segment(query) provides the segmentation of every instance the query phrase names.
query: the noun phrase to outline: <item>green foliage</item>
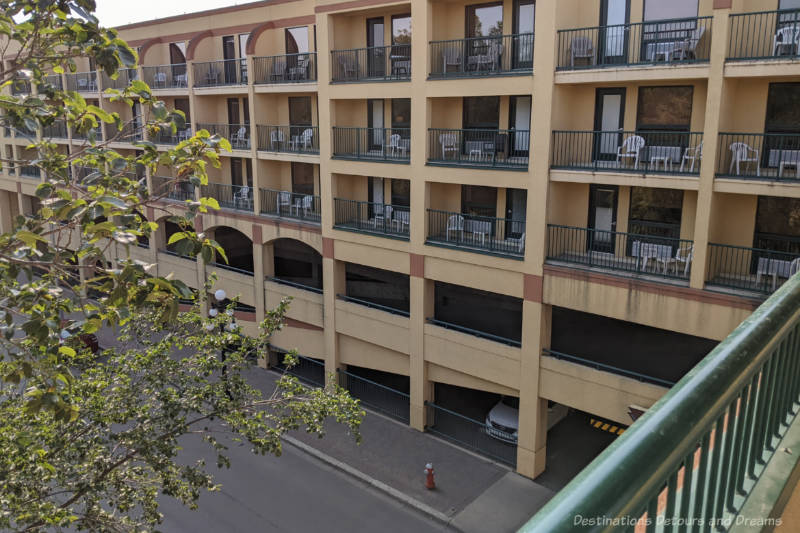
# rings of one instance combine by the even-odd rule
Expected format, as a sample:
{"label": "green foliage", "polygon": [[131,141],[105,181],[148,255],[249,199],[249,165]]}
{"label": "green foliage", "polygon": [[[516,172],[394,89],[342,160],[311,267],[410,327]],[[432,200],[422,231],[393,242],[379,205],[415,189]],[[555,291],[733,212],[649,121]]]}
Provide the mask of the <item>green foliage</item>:
{"label": "green foliage", "polygon": [[[76,71],[77,57],[93,57],[98,70],[114,78],[118,69],[135,66],[136,54],[111,30],[100,27],[93,15],[94,0],[5,1],[0,16],[2,86],[24,77],[31,82],[32,95],[0,95],[0,114],[5,125],[29,135],[32,159],[12,163],[38,166],[45,178],[35,193],[42,207],[33,215],[16,217],[13,230],[0,236],[0,530],[36,531],[65,526],[94,531],[153,529],[160,519],[155,497],[161,492],[194,506],[201,490],[216,488],[210,473],[202,463],[178,463],[179,439],[190,433],[200,435],[217,453],[217,464],[229,463],[217,432],[227,432],[248,443],[255,453],[280,453],[280,436],[288,430],[303,429],[322,435],[322,423],[329,416],[349,426],[356,437],[362,413],[356,402],[332,383],[322,390],[308,390],[284,376],[276,393],[265,399],[246,382],[253,365],[247,354],[264,354],[271,333],[280,326],[287,303],[268,314],[254,340],[240,335],[225,312],[210,321],[202,311],[210,286],[202,287],[191,311],[179,312],[179,301],[195,298],[195,291],[178,280],[151,275],[154,266],[132,258],[130,250],[159,227],[141,215],[152,209],[161,216],[168,213],[160,201],[168,190],[151,195],[139,171],[170,167],[176,175],[174,183],[208,184],[207,166],[220,167],[220,153],[231,150],[229,141],[202,131],[167,151],[158,151],[152,141],[137,141],[138,156],[122,155],[92,133],[101,124],[122,131],[127,125],[118,114],[87,103],[80,94],[59,89],[47,81],[48,74]],[[226,255],[217,242],[193,229],[196,216],[220,207],[213,198],[197,198],[172,211],[169,220],[181,228],[171,241],[180,253],[211,261]],[[147,139],[160,132],[184,129],[184,114],[167,109],[142,81],[132,81],[127,88],[106,90],[109,100],[145,109]],[[88,141],[67,153],[37,133],[61,120],[73,131],[87,134]],[[121,332],[121,344],[94,354],[87,348],[87,337],[109,326]],[[222,349],[230,350],[223,370],[219,355]],[[208,335],[209,324],[221,334]]]}

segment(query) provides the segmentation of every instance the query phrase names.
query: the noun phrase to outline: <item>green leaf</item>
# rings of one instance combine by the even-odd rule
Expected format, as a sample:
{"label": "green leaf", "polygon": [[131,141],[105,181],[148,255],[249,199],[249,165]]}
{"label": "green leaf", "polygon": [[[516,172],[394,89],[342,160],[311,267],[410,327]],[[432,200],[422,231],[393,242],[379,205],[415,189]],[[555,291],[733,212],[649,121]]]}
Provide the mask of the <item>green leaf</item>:
{"label": "green leaf", "polygon": [[170,245],[179,241],[189,238],[191,234],[187,232],[176,232],[172,234],[168,240],[167,245]]}
{"label": "green leaf", "polygon": [[72,347],[61,345],[58,350],[59,353],[68,357],[74,357],[76,354],[75,350]]}
{"label": "green leaf", "polygon": [[20,230],[15,234],[16,238],[20,240],[30,247],[35,247],[37,242],[48,242],[45,238],[39,235],[27,230]]}

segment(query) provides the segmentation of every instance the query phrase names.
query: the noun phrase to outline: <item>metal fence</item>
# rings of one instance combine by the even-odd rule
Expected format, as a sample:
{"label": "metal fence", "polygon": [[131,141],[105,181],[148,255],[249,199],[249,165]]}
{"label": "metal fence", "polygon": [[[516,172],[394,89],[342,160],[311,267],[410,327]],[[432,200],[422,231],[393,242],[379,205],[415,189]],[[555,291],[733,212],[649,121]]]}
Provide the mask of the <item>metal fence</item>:
{"label": "metal fence", "polygon": [[97,73],[94,71],[91,72],[73,73],[65,74],[66,82],[66,88],[68,91],[89,92],[94,92],[98,90],[97,79]]}
{"label": "metal fence", "polygon": [[334,198],[334,227],[341,229],[347,229],[361,232],[378,234],[400,238],[405,240],[409,239],[410,223],[410,207],[404,206],[336,198]]}
{"label": "metal fence", "polygon": [[258,146],[258,150],[278,152],[319,154],[319,131],[317,126],[305,125],[273,126],[275,125],[257,125]]}
{"label": "metal fence", "polygon": [[211,135],[218,135],[229,140],[233,149],[238,150],[250,150],[251,146],[250,142],[250,124],[226,124],[198,123],[196,128],[208,130]]}
{"label": "metal fence", "polygon": [[675,383],[670,381],[647,375],[634,371],[583,358],[577,356],[548,349],[543,349],[543,356],[553,357],[554,359],[563,360],[596,369],[597,370],[631,378],[642,382],[649,383],[665,387],[671,387]]}
{"label": "metal fence", "polygon": [[144,128],[140,120],[134,120],[122,124],[122,129],[120,129],[114,124],[106,124],[105,127],[106,140],[118,142],[132,142],[142,140],[144,136]]}
{"label": "metal fence", "polygon": [[138,79],[138,72],[136,68],[125,68],[117,70],[117,78],[113,79],[103,72],[103,87],[105,88],[124,89],[128,87],[131,81]]}
{"label": "metal fence", "polygon": [[409,162],[411,145],[409,128],[374,128],[352,127],[339,127],[333,126],[333,158],[348,159]]}
{"label": "metal fence", "polygon": [[11,83],[11,89],[12,95],[16,96],[31,93],[31,81],[27,78],[20,77],[18,78],[14,78]]}
{"label": "metal fence", "polygon": [[694,524],[691,531],[724,531],[742,515],[743,506],[759,487],[758,481],[780,448],[779,444],[795,420],[800,392],[800,351],[797,340],[800,336],[800,278],[794,276],[751,315],[553,498],[520,531],[527,533],[550,533],[575,531],[575,516],[600,517],[611,521],[626,520],[625,531],[633,531],[637,521],[647,518],[647,531],[674,531],[670,524]]}
{"label": "metal fence", "polygon": [[515,467],[516,463],[517,449],[516,442],[508,442],[492,437],[489,433],[492,429],[486,422],[474,419],[430,402],[424,402],[427,409],[427,417],[426,431],[427,431],[459,446],[488,457],[495,461]]}
{"label": "metal fence", "polygon": [[314,387],[324,387],[326,383],[324,362],[297,354],[295,356],[298,360],[297,364],[291,367],[287,367],[284,363],[284,358],[285,352],[278,352],[278,363],[275,367],[295,377],[304,384]]}
{"label": "metal fence", "polygon": [[384,305],[368,300],[340,294],[337,294],[337,298],[341,300],[353,303],[374,309],[401,316],[408,318],[410,314],[409,310],[405,309],[401,309]]}
{"label": "metal fence", "polygon": [[337,369],[340,386],[348,391],[350,395],[360,400],[361,404],[384,415],[402,422],[408,424],[410,420],[409,412],[410,408],[410,398],[408,394],[356,375],[341,369]]}
{"label": "metal fence", "polygon": [[524,257],[525,241],[525,221],[473,215],[438,210],[428,209],[428,242],[463,248],[519,257]]}
{"label": "metal fence", "polygon": [[396,45],[331,51],[332,82],[381,81],[390,81],[409,80],[411,75],[411,44],[394,44]]}
{"label": "metal fence", "polygon": [[800,134],[754,133],[719,133],[719,147],[717,151],[716,174],[720,176],[744,179],[797,180],[800,176]]}
{"label": "metal fence", "polygon": [[43,127],[42,132],[42,137],[46,139],[68,139],[68,134],[67,125],[65,119],[55,119],[52,124]]}
{"label": "metal fence", "polygon": [[310,291],[319,294],[323,294],[323,289],[319,287],[312,286],[276,277],[266,277],[267,280],[275,283],[292,287],[302,290]]}
{"label": "metal fence", "polygon": [[729,15],[730,25],[730,32],[728,48],[726,57],[727,61],[737,61],[759,59],[797,59],[799,54],[797,34],[797,24],[800,20],[800,10],[793,10],[766,11],[746,13],[733,13]]}
{"label": "metal fence", "polygon": [[688,281],[693,259],[693,241],[689,240],[648,235],[643,235],[587,228],[548,224],[548,236],[546,252],[546,259],[589,267],[635,274],[642,274]]}
{"label": "metal fence", "polygon": [[259,192],[260,194],[260,213],[266,215],[272,215],[287,218],[295,219],[317,224],[321,223],[321,200],[320,196],[300,193],[295,193],[288,191],[282,191],[262,188]]}
{"label": "metal fence", "polygon": [[253,57],[253,79],[255,84],[303,83],[317,80],[316,52],[310,52],[273,56]]}
{"label": "metal fence", "polygon": [[52,74],[44,77],[45,83],[53,87],[54,89],[61,90],[63,89],[63,82],[62,78],[60,74]]}
{"label": "metal fence", "polygon": [[210,87],[230,85],[243,85],[248,83],[247,68],[247,64],[245,59],[229,59],[207,62],[193,63],[194,87]]}
{"label": "metal fence", "polygon": [[188,76],[186,64],[176,64],[152,66],[146,66],[142,67],[142,73],[143,81],[152,89],[188,88]]}
{"label": "metal fence", "polygon": [[216,199],[221,207],[240,211],[253,212],[253,200],[251,188],[248,186],[217,183],[210,183],[202,188],[202,196]]}
{"label": "metal fence", "polygon": [[553,131],[553,137],[551,167],[555,169],[567,169],[612,172],[657,173],[699,175],[702,160],[703,140],[703,132],[647,131]]}
{"label": "metal fence", "polygon": [[177,130],[173,133],[170,128],[163,128],[158,132],[151,136],[150,140],[156,144],[171,145],[175,145],[190,138],[192,134],[191,130],[191,126],[187,125],[184,130]]}
{"label": "metal fence", "polygon": [[521,347],[521,339],[514,339],[497,335],[457,324],[436,319],[430,317],[425,320],[431,324],[447,329],[456,331],[481,338],[504,344],[515,347]]}
{"label": "metal fence", "polygon": [[766,294],[772,293],[789,278],[800,270],[800,254],[721,244],[709,243],[707,281],[709,285],[746,290]]}
{"label": "metal fence", "polygon": [[428,132],[428,162],[434,164],[527,169],[529,160],[530,138],[530,130],[463,129],[450,129],[430,128]]}
{"label": "metal fence", "polygon": [[430,58],[430,78],[488,76],[517,73],[522,74],[530,74],[533,68],[534,33],[529,33],[496,36],[485,36],[451,40],[433,41],[429,42]]}
{"label": "metal fence", "polygon": [[25,165],[20,167],[19,174],[21,176],[31,178],[35,178],[37,179],[41,178],[41,170],[39,167],[31,165]]}
{"label": "metal fence", "polygon": [[166,194],[167,198],[179,201],[194,201],[195,197],[195,188],[193,184],[185,181],[178,181],[174,178],[170,177],[155,176],[151,176],[151,181],[153,189],[153,194],[158,195]]}
{"label": "metal fence", "polygon": [[557,32],[557,70],[569,70],[591,68],[616,67],[645,64],[683,64],[709,61],[710,53],[712,17],[656,20],[646,22],[562,30]]}
{"label": "metal fence", "polygon": [[73,130],[72,135],[72,139],[83,140],[91,140],[95,142],[101,142],[103,139],[103,135],[101,125],[96,127],[84,132],[84,131]]}

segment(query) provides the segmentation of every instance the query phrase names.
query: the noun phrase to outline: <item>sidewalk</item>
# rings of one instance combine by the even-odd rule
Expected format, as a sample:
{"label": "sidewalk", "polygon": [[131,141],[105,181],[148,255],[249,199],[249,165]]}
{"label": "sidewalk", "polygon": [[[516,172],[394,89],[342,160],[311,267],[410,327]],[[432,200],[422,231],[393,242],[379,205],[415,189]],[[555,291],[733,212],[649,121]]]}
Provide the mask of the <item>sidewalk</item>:
{"label": "sidewalk", "polygon": [[[326,426],[327,433],[322,440],[303,432],[295,432],[290,436],[317,451],[315,455],[335,466],[342,463],[360,472],[362,480],[374,480],[379,485],[385,485],[409,499],[435,511],[432,515],[465,532],[513,532],[553,496],[552,491],[486,459],[460,449],[430,435],[412,429],[404,425],[368,411],[361,427],[362,444],[358,446],[341,425],[331,423]],[[277,374],[270,371],[255,372],[252,383],[268,393],[273,389]],[[429,462],[434,465],[437,489],[430,491],[424,488],[424,466]]]}

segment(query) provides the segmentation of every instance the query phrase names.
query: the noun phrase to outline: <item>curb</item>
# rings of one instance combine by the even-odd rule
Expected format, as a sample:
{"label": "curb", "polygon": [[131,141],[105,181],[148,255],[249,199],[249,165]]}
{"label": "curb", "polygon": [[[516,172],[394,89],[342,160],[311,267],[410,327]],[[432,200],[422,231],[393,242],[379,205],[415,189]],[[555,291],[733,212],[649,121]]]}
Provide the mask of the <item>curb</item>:
{"label": "curb", "polygon": [[364,473],[353,467],[330,456],[288,435],[283,435],[282,439],[287,443],[311,455],[325,463],[369,485],[398,500],[405,505],[414,509],[446,525],[456,529],[452,522],[456,516],[451,517],[404,493]]}

